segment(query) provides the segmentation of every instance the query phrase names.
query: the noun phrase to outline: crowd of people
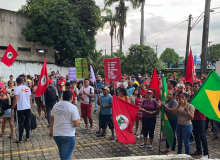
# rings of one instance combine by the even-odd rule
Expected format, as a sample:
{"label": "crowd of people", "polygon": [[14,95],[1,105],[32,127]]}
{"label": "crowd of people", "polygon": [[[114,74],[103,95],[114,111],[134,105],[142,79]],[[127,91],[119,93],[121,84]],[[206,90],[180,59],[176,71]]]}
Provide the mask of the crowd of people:
{"label": "crowd of people", "polygon": [[[49,136],[54,138],[57,144],[60,154],[61,159],[70,159],[75,145],[75,127],[80,126],[80,118],[77,106],[78,101],[80,101],[81,116],[85,124],[85,130],[93,131],[93,123],[92,112],[99,115],[99,129],[96,131],[97,137],[106,137],[107,124],[111,132],[110,141],[115,139],[113,119],[112,118],[112,96],[114,95],[134,105],[137,98],[142,98],[143,102],[139,110],[143,112],[142,121],[142,127],[139,127],[140,121],[136,120],[134,131],[134,135],[138,138],[143,137],[143,142],[139,147],[147,147],[153,151],[153,142],[155,130],[155,126],[159,116],[159,111],[164,108],[173,131],[174,135],[173,145],[169,146],[167,140],[166,142],[166,148],[160,151],[170,154],[176,154],[176,141],[178,145],[177,150],[177,155],[182,153],[183,142],[185,147],[185,153],[190,155],[190,145],[194,140],[196,145],[196,152],[191,154],[198,155],[209,155],[206,133],[210,125],[213,133],[212,139],[218,139],[219,122],[210,120],[196,109],[189,102],[207,77],[205,74],[195,83],[185,82],[183,78],[178,79],[175,73],[167,78],[167,83],[168,93],[166,102],[161,102],[162,86],[162,76],[161,72],[158,73],[160,84],[160,92],[155,91],[153,88],[148,88],[152,78],[146,74],[142,77],[141,74],[129,76],[125,74],[121,77],[121,82],[105,82],[104,78],[98,75],[96,81],[92,83],[92,77],[83,81],[69,81],[69,75],[62,76],[57,72],[52,71],[48,73],[49,81],[49,86],[44,94],[36,98],[35,93],[37,89],[39,80],[39,74],[34,76],[22,74],[14,80],[13,75],[10,75],[9,80],[6,84],[0,83],[0,97],[1,117],[2,129],[0,137],[4,136],[5,125],[8,120],[11,131],[9,138],[13,138],[14,123],[13,118],[16,123],[16,143],[21,143],[24,130],[26,131],[26,141],[30,141],[30,129],[31,107],[36,103],[38,111],[38,120],[42,117],[41,112],[43,110],[48,122],[48,126],[50,130]],[[166,140],[165,134],[162,137],[159,141]],[[93,100],[95,104],[93,112],[92,101]]]}

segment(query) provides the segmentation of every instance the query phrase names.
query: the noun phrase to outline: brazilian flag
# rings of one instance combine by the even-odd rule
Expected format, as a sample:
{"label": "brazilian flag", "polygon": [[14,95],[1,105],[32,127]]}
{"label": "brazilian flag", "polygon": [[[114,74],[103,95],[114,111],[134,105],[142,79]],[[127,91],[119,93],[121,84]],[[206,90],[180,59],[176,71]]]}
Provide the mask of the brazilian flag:
{"label": "brazilian flag", "polygon": [[[170,124],[167,116],[165,112],[164,113],[164,108],[161,108],[161,120],[162,122],[161,131],[165,134],[166,138],[167,141],[170,146],[174,145],[173,144],[174,136],[173,131]],[[162,84],[163,82],[162,92],[162,96],[161,101],[164,102],[166,101],[167,93],[168,93],[167,88],[166,80],[164,76],[163,75]]]}
{"label": "brazilian flag", "polygon": [[209,74],[207,78],[203,84],[194,96],[190,102],[193,106],[210,119],[215,120],[220,122],[220,77],[217,72],[216,72],[212,70]]}

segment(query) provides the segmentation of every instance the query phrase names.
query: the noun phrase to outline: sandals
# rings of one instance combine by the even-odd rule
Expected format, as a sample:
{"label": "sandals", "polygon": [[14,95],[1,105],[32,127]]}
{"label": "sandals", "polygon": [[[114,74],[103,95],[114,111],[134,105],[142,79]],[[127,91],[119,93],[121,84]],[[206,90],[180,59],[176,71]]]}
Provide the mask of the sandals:
{"label": "sandals", "polygon": [[22,143],[22,141],[15,140],[14,143]]}
{"label": "sandals", "polygon": [[96,136],[98,137],[103,137],[107,136],[103,134],[99,134],[99,135]]}
{"label": "sandals", "polygon": [[101,132],[100,131],[96,131],[96,134],[101,134]]}
{"label": "sandals", "polygon": [[214,140],[219,138],[216,136],[212,136],[211,139]]}

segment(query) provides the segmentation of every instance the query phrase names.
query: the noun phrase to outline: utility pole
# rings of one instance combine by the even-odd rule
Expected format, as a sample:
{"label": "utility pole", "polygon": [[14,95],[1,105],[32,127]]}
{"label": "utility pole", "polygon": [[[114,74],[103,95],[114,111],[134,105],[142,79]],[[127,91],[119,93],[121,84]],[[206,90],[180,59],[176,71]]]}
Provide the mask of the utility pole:
{"label": "utility pole", "polygon": [[185,77],[187,65],[189,53],[189,48],[190,40],[191,26],[192,15],[190,13],[188,23],[188,31],[187,35],[186,50],[185,58],[184,71],[184,75]]}
{"label": "utility pole", "polygon": [[210,59],[210,53],[211,55],[210,48],[210,44],[213,42],[208,42],[209,44],[208,53],[209,51],[209,58],[208,63],[209,65],[211,60]]}
{"label": "utility pole", "polygon": [[206,74],[207,70],[207,53],[208,43],[209,31],[210,15],[210,6],[211,0],[206,0],[205,5],[204,17],[203,28],[202,45],[201,63],[201,75],[204,74]]}
{"label": "utility pole", "polygon": [[144,45],[144,12],[145,0],[143,0],[141,3],[141,26],[140,39],[140,45]]}
{"label": "utility pole", "polygon": [[157,53],[158,45],[155,45],[156,55]]}
{"label": "utility pole", "polygon": [[105,50],[105,56],[106,54],[106,48]]}

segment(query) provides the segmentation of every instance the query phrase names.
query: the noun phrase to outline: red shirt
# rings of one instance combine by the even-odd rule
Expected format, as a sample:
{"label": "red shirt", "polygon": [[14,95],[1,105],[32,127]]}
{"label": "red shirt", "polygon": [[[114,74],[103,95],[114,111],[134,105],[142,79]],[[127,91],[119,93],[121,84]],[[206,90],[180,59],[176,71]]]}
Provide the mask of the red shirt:
{"label": "red shirt", "polygon": [[[206,120],[206,116],[202,114],[199,110],[195,109],[194,118],[193,120],[197,120],[204,121]],[[190,100],[193,98],[194,94],[194,93],[190,96]]]}
{"label": "red shirt", "polygon": [[146,94],[148,90],[147,89],[145,90],[140,90],[140,94],[141,96],[146,95]]}
{"label": "red shirt", "polygon": [[64,80],[60,80],[58,81],[59,89],[60,90],[62,91],[62,87],[65,86],[66,81]]}
{"label": "red shirt", "polygon": [[75,93],[71,88],[71,92],[73,93],[73,104],[75,101]]}

